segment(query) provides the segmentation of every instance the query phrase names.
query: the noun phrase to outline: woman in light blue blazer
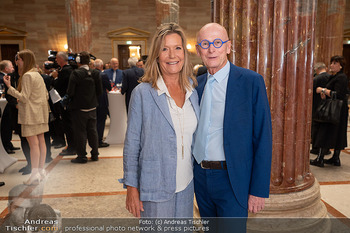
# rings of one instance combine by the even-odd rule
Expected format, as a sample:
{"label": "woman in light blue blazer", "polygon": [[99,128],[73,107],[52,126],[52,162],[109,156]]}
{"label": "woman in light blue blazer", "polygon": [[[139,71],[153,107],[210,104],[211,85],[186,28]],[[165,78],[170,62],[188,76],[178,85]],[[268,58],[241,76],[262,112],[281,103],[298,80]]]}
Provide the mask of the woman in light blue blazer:
{"label": "woman in light blue blazer", "polygon": [[124,177],[122,181],[127,188],[126,209],[136,217],[193,217],[193,167],[191,151],[192,138],[197,126],[199,114],[198,96],[194,87],[198,84],[192,74],[192,68],[190,64],[186,47],[186,39],[183,31],[177,24],[171,23],[160,26],[153,39],[148,59],[146,65],[145,74],[142,78],[142,83],[136,87],[132,93],[129,107],[128,124],[123,153]]}

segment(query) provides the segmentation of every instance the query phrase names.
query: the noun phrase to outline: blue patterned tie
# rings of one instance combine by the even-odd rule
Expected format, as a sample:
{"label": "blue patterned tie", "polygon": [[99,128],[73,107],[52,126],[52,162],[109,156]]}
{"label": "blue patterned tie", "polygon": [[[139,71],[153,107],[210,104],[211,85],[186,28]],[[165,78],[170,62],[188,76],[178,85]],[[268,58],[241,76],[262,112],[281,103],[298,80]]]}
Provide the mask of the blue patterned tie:
{"label": "blue patterned tie", "polygon": [[208,143],[208,134],[210,119],[211,112],[212,92],[212,87],[214,80],[215,80],[213,75],[209,75],[209,76],[202,98],[200,106],[200,118],[196,134],[193,152],[193,154],[197,162],[200,163],[205,158],[206,150]]}

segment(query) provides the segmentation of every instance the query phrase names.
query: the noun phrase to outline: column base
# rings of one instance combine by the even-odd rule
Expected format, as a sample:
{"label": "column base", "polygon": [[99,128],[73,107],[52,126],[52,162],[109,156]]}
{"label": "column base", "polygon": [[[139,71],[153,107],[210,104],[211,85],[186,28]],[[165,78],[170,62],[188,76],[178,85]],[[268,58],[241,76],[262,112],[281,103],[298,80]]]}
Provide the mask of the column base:
{"label": "column base", "polygon": [[250,233],[295,233],[331,233],[331,222],[327,214],[327,210],[321,199],[319,182],[315,178],[315,183],[309,188],[305,190],[293,193],[279,194],[270,194],[270,198],[266,200],[265,209],[257,214],[249,214],[249,218],[247,224],[247,232]]}

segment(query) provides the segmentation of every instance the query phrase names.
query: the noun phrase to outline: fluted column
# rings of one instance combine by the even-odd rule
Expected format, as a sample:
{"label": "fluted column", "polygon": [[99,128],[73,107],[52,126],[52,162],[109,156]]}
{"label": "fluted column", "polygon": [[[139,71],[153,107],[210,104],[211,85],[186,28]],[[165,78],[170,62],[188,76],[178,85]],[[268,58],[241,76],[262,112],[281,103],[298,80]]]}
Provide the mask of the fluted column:
{"label": "fluted column", "polygon": [[[258,0],[216,0],[213,4],[213,20],[227,28],[232,44],[233,51],[230,55],[230,60],[236,65],[256,71],[263,76],[266,84],[272,119],[273,141],[273,153],[271,173],[270,194],[265,211],[253,216],[268,217],[326,217],[327,211],[320,199],[318,183],[310,172],[309,160],[312,94],[312,81],[314,57],[316,6],[316,0]],[[249,221],[248,228],[253,232],[270,232],[278,229],[281,225],[272,221],[264,224]],[[323,231],[318,232],[329,232],[329,221],[324,221]],[[314,225],[310,223],[299,223],[298,227],[302,229],[307,226]],[[284,202],[289,204],[284,206]],[[319,224],[316,220],[314,224]]]}
{"label": "fluted column", "polygon": [[316,32],[315,62],[323,62],[329,66],[330,58],[335,55],[342,55],[343,47],[343,34],[344,26],[345,10],[346,0],[318,0],[317,9]]}
{"label": "fluted column", "polygon": [[179,23],[179,0],[156,0],[156,20],[157,26],[159,26],[164,23],[169,23],[173,22],[175,23]]}
{"label": "fluted column", "polygon": [[77,53],[83,51],[90,51],[92,45],[91,24],[91,4],[90,0],[66,0],[67,24],[67,28],[68,46],[71,51]]}

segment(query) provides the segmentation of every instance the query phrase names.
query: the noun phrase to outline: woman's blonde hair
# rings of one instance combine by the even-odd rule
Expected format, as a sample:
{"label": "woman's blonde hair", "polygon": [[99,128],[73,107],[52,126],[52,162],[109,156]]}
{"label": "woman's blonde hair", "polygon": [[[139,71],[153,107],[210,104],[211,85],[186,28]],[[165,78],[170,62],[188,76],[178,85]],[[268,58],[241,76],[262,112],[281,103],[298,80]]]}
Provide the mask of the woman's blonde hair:
{"label": "woman's blonde hair", "polygon": [[36,61],[34,53],[31,50],[27,49],[23,49],[25,50],[21,50],[17,55],[23,60],[23,67],[21,68],[19,68],[19,73],[20,77],[18,83],[18,88],[17,86],[18,91],[21,91],[21,86],[22,76],[27,72],[33,68],[36,68]]}
{"label": "woman's blonde hair", "polygon": [[189,60],[188,49],[187,51],[186,44],[187,44],[185,35],[182,29],[178,24],[174,23],[166,23],[168,24],[163,24],[159,27],[152,40],[149,55],[146,62],[145,67],[145,73],[141,81],[152,84],[152,88],[158,89],[157,84],[157,80],[160,75],[161,77],[161,72],[159,66],[158,60],[162,46],[164,45],[164,41],[166,36],[172,34],[177,34],[181,37],[182,41],[182,45],[184,52],[184,64],[182,69],[180,72],[180,80],[179,78],[180,85],[183,91],[191,87],[191,82],[189,81],[189,77],[193,81],[192,86],[194,87],[198,84],[192,72],[192,66]]}

